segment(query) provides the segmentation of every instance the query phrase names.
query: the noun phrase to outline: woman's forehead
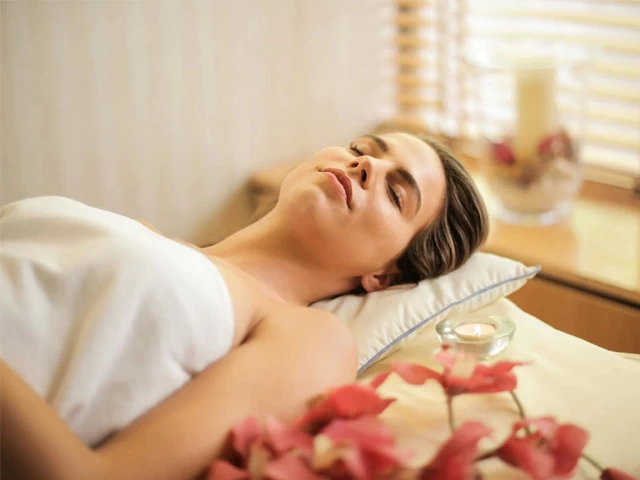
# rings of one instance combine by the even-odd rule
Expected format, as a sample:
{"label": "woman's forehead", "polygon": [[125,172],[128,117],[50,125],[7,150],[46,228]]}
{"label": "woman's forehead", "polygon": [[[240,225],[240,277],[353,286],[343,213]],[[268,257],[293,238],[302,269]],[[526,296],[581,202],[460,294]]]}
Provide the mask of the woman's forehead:
{"label": "woman's forehead", "polygon": [[421,163],[435,163],[439,161],[437,154],[428,144],[421,139],[415,136],[409,134],[397,132],[386,134],[380,136],[389,147],[389,153],[401,160],[411,161]]}
{"label": "woman's forehead", "polygon": [[387,156],[406,168],[410,168],[416,176],[426,175],[428,177],[443,178],[443,168],[439,157],[435,150],[423,140],[410,134],[402,133],[392,133],[379,136],[388,146]]}

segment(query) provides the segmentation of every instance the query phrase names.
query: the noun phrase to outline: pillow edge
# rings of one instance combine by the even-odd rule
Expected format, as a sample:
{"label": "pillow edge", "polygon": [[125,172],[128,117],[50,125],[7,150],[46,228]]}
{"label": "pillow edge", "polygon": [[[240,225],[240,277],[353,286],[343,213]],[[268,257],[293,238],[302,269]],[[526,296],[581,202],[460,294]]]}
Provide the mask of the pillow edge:
{"label": "pillow edge", "polygon": [[526,280],[522,284],[508,293],[504,297],[513,293],[522,287],[529,280],[537,275],[542,269],[540,264],[535,266],[525,266],[526,272],[516,276],[505,279],[493,284],[471,293],[465,297],[449,304],[407,330],[394,339],[368,359],[357,371],[358,376],[362,374],[368,368],[381,359],[380,357],[386,353],[391,348],[413,333],[429,323],[435,318],[453,308],[464,303],[477,296],[498,288],[510,282],[516,282],[520,280]]}

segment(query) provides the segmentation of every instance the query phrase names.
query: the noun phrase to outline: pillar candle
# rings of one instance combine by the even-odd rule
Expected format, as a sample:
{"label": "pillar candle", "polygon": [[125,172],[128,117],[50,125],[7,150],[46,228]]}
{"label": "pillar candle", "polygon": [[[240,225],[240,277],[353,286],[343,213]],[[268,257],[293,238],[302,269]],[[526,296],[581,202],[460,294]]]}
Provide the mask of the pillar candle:
{"label": "pillar candle", "polygon": [[530,67],[521,67],[516,69],[516,97],[517,119],[514,147],[517,162],[522,163],[532,162],[539,142],[546,135],[556,128],[556,114],[555,93],[556,81],[555,70],[550,62],[543,62],[538,60]]}

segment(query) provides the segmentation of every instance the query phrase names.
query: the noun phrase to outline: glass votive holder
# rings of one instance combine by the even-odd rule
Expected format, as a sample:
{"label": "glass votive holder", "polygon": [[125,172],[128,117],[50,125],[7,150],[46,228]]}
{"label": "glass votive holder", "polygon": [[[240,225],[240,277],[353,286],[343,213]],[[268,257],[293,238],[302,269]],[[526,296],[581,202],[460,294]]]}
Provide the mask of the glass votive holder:
{"label": "glass votive holder", "polygon": [[509,317],[489,315],[472,315],[461,318],[448,318],[439,323],[436,327],[436,332],[441,345],[448,345],[456,351],[474,355],[478,360],[486,360],[499,354],[507,347],[515,332],[515,324]]}
{"label": "glass votive holder", "polygon": [[535,225],[556,223],[567,219],[583,180],[580,147],[588,118],[585,103],[591,54],[585,50],[559,42],[536,40],[524,36],[508,42],[476,42],[467,49],[466,56],[467,65],[473,72],[473,108],[478,119],[474,136],[483,139],[480,165],[491,195],[489,207],[494,215],[504,222]]}

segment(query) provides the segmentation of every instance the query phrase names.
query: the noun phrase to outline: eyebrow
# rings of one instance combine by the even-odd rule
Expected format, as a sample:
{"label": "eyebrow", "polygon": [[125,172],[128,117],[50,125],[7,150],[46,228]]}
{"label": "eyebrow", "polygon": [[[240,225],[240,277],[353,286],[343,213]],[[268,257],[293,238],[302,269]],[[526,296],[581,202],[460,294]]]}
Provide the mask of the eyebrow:
{"label": "eyebrow", "polygon": [[388,144],[380,137],[376,135],[365,135],[364,138],[370,138],[374,140],[381,150],[385,153],[387,153],[389,149]]}
{"label": "eyebrow", "polygon": [[[414,212],[414,218],[421,207],[421,191],[417,182],[414,177],[409,171],[402,167],[399,167],[394,171],[401,176],[404,181],[414,192],[417,198],[416,208]],[[364,138],[369,138],[373,139],[382,151],[382,152],[387,153],[389,150],[388,144],[380,137],[376,135],[365,135]]]}
{"label": "eyebrow", "polygon": [[414,213],[414,218],[421,207],[421,192],[418,184],[413,175],[407,170],[404,168],[400,167],[395,170],[411,188],[414,192],[417,197],[417,202],[416,207]]}

